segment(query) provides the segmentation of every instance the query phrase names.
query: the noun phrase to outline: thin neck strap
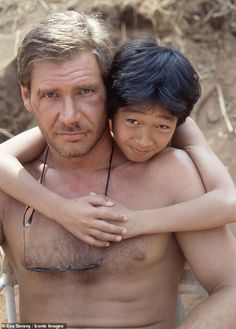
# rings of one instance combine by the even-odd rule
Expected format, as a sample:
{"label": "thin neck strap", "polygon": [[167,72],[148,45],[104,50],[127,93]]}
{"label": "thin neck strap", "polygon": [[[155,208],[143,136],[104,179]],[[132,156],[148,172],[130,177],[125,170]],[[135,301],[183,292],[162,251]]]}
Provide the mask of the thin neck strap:
{"label": "thin neck strap", "polygon": [[49,150],[49,146],[47,144],[46,151],[44,159],[43,168],[40,179],[40,185],[41,183],[42,185],[43,181],[45,174],[46,167],[48,154]]}
{"label": "thin neck strap", "polygon": [[[112,144],[111,151],[109,161],[108,169],[104,193],[106,197],[108,194],[109,185],[110,181],[111,173],[111,168],[113,156],[114,146],[114,144],[112,140]],[[44,160],[42,173],[40,179],[40,185],[41,183],[42,185],[45,174],[47,161],[47,159],[49,150],[49,146],[47,146]]]}
{"label": "thin neck strap", "polygon": [[111,168],[113,156],[114,147],[114,143],[112,140],[112,145],[111,152],[109,160],[109,164],[108,169],[106,182],[105,189],[105,196],[108,196],[108,192],[110,180],[111,172]]}
{"label": "thin neck strap", "polygon": [[[114,143],[112,140],[112,144],[111,151],[109,161],[108,169],[104,193],[106,197],[108,194],[109,185],[110,181],[111,173],[111,168],[113,156],[114,147]],[[42,185],[45,174],[47,161],[47,159],[49,150],[49,146],[47,146],[44,160],[42,173],[40,179],[40,185],[41,183]]]}

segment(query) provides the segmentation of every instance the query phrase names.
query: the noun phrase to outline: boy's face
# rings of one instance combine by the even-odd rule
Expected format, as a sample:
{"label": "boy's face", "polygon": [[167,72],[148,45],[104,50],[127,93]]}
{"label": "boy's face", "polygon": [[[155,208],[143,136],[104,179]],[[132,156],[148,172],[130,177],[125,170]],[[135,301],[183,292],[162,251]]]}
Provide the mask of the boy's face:
{"label": "boy's face", "polygon": [[177,118],[168,111],[160,106],[155,106],[151,108],[148,106],[130,106],[122,107],[117,110],[112,121],[112,131],[114,135],[114,139],[121,150],[128,159],[135,162],[143,162],[148,160],[166,147],[170,141],[174,133],[177,123]]}

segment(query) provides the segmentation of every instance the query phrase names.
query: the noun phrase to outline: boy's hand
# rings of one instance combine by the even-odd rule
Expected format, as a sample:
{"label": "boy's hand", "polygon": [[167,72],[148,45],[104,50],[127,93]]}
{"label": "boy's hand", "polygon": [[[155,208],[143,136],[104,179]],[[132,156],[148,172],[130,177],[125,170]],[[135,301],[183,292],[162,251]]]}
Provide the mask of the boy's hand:
{"label": "boy's hand", "polygon": [[[111,242],[120,242],[122,239],[122,235],[127,233],[127,229],[121,225],[127,220],[127,216],[117,210],[114,206],[114,202],[108,198],[104,196],[91,193],[90,196],[81,197],[76,199],[67,199],[62,203],[62,207],[58,207],[54,219],[73,235],[79,239],[91,245],[98,247],[108,247]],[[110,222],[117,222],[117,225]]]}

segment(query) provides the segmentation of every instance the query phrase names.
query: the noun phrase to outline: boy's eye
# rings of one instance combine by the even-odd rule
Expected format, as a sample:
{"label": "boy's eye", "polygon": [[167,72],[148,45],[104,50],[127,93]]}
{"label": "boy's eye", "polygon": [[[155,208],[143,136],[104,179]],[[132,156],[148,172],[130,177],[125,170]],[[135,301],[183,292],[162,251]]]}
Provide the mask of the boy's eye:
{"label": "boy's eye", "polygon": [[139,122],[137,120],[133,119],[128,119],[126,120],[129,124],[134,125],[139,125]]}
{"label": "boy's eye", "polygon": [[155,127],[165,130],[169,129],[169,126],[160,124]]}

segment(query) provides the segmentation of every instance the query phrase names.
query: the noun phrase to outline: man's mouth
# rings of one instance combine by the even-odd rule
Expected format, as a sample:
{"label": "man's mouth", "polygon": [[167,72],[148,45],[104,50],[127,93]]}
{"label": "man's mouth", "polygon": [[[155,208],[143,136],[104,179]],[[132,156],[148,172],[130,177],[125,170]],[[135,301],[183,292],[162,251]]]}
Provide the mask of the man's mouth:
{"label": "man's mouth", "polygon": [[66,131],[62,131],[64,132],[59,132],[57,133],[58,135],[63,137],[67,140],[74,141],[78,141],[82,139],[87,135],[87,131],[70,131],[72,132]]}

